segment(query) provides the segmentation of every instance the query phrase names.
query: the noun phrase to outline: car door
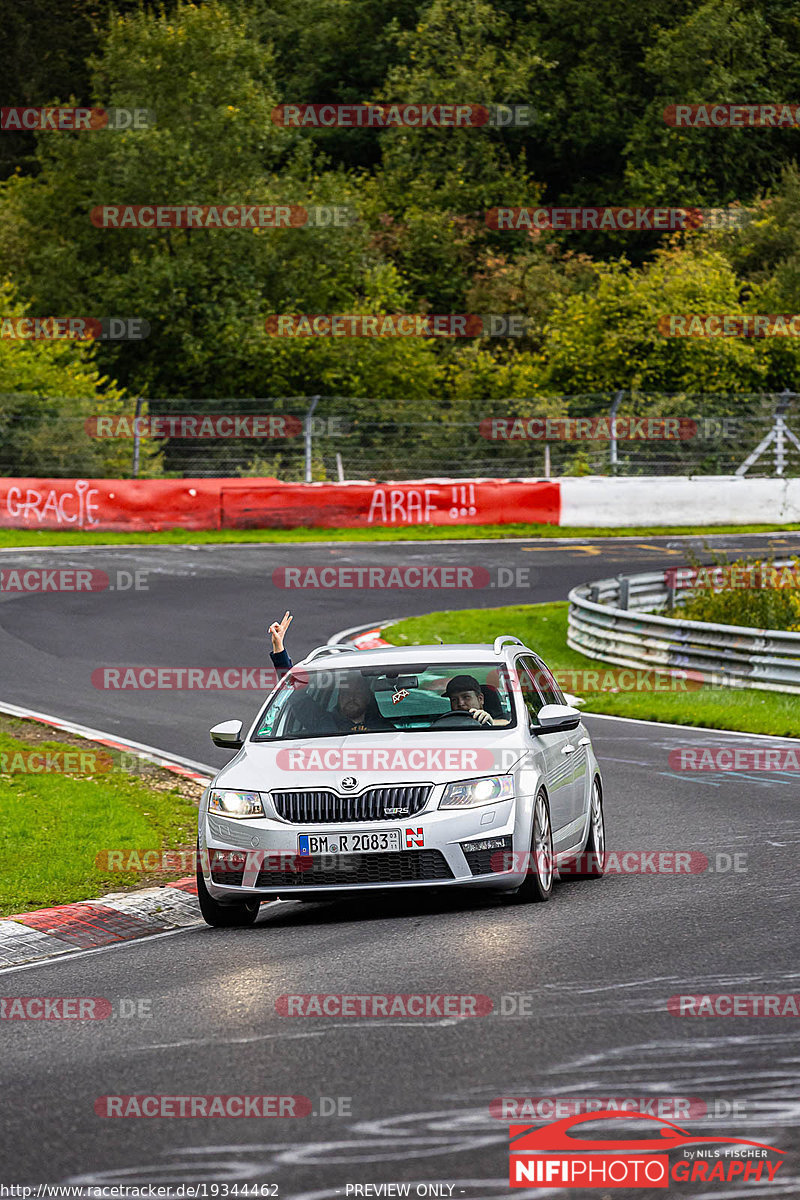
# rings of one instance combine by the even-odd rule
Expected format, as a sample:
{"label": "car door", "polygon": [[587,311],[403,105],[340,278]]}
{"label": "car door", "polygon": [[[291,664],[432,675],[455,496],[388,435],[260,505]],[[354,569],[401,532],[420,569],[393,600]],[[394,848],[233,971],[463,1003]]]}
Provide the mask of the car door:
{"label": "car door", "polygon": [[[589,804],[589,767],[587,748],[590,742],[585,726],[582,724],[568,735],[568,743],[574,750],[567,752],[571,760],[574,787],[572,819],[578,822],[578,831],[582,831]],[[549,669],[538,656],[532,654],[524,658],[526,665],[531,672],[546,703],[566,704],[567,702],[557,682]]]}
{"label": "car door", "polygon": [[527,667],[525,659],[519,658],[515,664],[522,697],[529,717],[529,735],[543,757],[546,776],[555,849],[556,853],[571,844],[570,827],[575,818],[575,788],[572,761],[576,748],[567,732],[538,732],[530,728],[536,724],[538,712],[546,702],[537,684],[536,675]]}

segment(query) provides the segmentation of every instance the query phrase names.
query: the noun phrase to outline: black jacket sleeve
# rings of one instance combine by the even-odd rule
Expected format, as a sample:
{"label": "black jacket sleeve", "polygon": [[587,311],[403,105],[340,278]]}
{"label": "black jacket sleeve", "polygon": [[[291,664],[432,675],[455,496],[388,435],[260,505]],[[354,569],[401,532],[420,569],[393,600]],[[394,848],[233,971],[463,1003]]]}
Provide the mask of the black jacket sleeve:
{"label": "black jacket sleeve", "polygon": [[271,651],[270,656],[274,667],[279,677],[285,674],[291,668],[293,664],[288,652],[285,649],[278,652]]}

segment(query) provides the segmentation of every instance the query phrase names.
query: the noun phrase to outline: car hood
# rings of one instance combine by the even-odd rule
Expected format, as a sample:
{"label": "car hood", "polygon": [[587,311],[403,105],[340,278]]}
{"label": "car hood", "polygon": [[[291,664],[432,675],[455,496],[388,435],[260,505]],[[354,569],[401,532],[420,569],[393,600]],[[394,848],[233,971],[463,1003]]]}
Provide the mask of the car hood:
{"label": "car hood", "polygon": [[216,780],[216,786],[255,791],[330,788],[340,791],[341,780],[349,775],[357,780],[353,795],[371,786],[424,782],[435,784],[487,775],[508,773],[530,747],[522,745],[519,728],[470,735],[469,731],[429,732],[419,734],[396,732],[297,739],[279,742],[247,742],[236,758],[220,771]]}

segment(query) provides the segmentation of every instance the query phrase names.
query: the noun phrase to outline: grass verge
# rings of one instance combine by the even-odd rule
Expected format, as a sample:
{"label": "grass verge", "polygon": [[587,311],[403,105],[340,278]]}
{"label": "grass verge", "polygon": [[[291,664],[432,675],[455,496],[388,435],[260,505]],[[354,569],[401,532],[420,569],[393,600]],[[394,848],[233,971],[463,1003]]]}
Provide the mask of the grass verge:
{"label": "grass verge", "polygon": [[[108,871],[95,865],[96,855],[107,849],[192,849],[196,839],[197,803],[202,790],[200,785],[141,761],[135,776],[120,768],[119,753],[68,734],[55,733],[38,723],[0,716],[0,916],[97,897],[105,893],[158,884],[186,875],[186,871],[154,873]],[[67,770],[38,773],[20,768],[38,765],[43,760],[26,757],[32,752],[70,755],[60,760]],[[96,770],[99,765],[112,767],[108,770]]]}
{"label": "grass verge", "polygon": [[471,539],[534,539],[677,536],[706,536],[714,534],[779,533],[800,530],[800,525],[732,525],[728,526],[580,528],[529,524],[508,525],[418,526],[402,528],[335,528],[192,530],[175,529],[159,531],[122,532],[0,529],[0,548],[11,548],[86,545],[182,545],[256,543],[312,543],[316,542],[449,541]]}
{"label": "grass verge", "polygon": [[[682,724],[782,736],[800,737],[800,707],[795,696],[746,689],[710,688],[656,692],[649,690],[612,692],[580,690],[580,676],[570,688],[568,675],[564,681],[564,689],[587,700],[581,711]],[[599,684],[605,674],[607,683],[616,668],[575,652],[566,644],[568,602],[440,612],[399,621],[383,630],[385,640],[397,645],[432,644],[440,637],[446,643],[471,642],[492,642],[499,633],[512,633],[537,652],[554,672],[597,671]],[[675,687],[684,681],[674,680]]]}

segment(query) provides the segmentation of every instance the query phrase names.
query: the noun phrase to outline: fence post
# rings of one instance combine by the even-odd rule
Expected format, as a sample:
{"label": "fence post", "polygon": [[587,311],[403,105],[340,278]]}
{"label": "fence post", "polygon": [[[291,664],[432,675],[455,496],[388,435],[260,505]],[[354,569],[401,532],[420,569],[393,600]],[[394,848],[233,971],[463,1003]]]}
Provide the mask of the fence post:
{"label": "fence post", "polygon": [[140,439],[138,418],[140,417],[143,402],[143,398],[140,395],[136,400],[134,430],[132,470],[132,478],[137,478],[139,470],[140,448]]}
{"label": "fence post", "polygon": [[312,417],[318,402],[321,398],[319,394],[311,397],[311,404],[306,414],[304,423],[305,427],[304,435],[305,447],[305,483],[312,483]]}
{"label": "fence post", "polygon": [[616,468],[618,464],[618,453],[615,420],[617,412],[624,395],[624,390],[619,390],[616,394],[611,406],[609,414],[610,424],[610,464],[613,473],[616,473]]}

